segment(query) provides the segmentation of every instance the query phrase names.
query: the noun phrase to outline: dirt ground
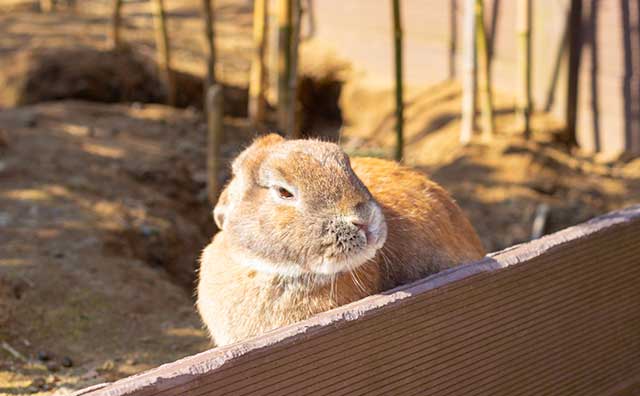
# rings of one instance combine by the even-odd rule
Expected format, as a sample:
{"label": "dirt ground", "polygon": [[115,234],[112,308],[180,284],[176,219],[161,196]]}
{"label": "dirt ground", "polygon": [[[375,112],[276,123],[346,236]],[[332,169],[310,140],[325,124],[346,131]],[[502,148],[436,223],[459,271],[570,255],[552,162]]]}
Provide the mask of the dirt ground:
{"label": "dirt ground", "polygon": [[[205,191],[204,123],[202,115],[195,108],[175,109],[153,104],[109,104],[66,100],[4,109],[0,113],[0,353],[0,394],[66,394],[85,385],[109,381],[206,349],[210,346],[193,306],[192,285],[197,254],[215,232]],[[478,143],[464,148],[458,144],[460,89],[456,83],[445,83],[407,95],[406,162],[423,170],[450,191],[476,227],[489,252],[529,240],[534,213],[541,202],[549,205],[548,233],[617,208],[640,202],[640,159],[602,164],[559,142],[557,123],[542,114],[534,116],[534,140],[527,142],[517,137],[510,97],[497,96],[497,136],[490,146]],[[106,48],[109,1],[81,1],[75,14],[63,9],[54,14],[42,14],[28,6],[0,13],[0,70],[11,67],[13,58],[32,48]],[[393,142],[392,97],[389,92],[366,92],[344,86],[341,104],[346,123],[337,132],[345,149],[353,155],[389,155]],[[226,84],[246,86],[250,43],[251,1],[217,1],[220,76]],[[199,75],[204,71],[202,28],[198,15],[199,1],[168,1],[174,49],[180,69]],[[153,39],[146,1],[126,2],[126,38],[138,52],[152,57]],[[226,117],[224,159],[229,159],[256,134],[243,117]],[[0,87],[0,107],[4,104]]]}
{"label": "dirt ground", "polygon": [[[0,394],[65,394],[90,384],[113,380],[205,349],[210,346],[193,307],[192,286],[197,255],[215,230],[204,190],[204,126],[202,116],[192,109],[180,110],[151,105],[109,105],[70,101],[8,109],[16,89],[10,87],[22,70],[28,73],[28,54],[44,50],[49,54],[108,48],[109,1],[81,1],[75,13],[62,6],[58,13],[41,14],[33,4],[0,4],[0,71],[4,78],[0,98],[0,158],[0,364]],[[236,63],[247,50],[250,14],[235,2],[220,2],[218,1],[219,75],[231,84],[244,81],[248,62]],[[199,2],[169,1],[174,54],[180,71],[202,73],[204,43],[199,15]],[[153,58],[153,34],[148,2],[137,1],[125,3],[124,39],[143,57]],[[230,119],[226,122],[237,140],[249,140],[245,121]],[[233,44],[225,47],[224,37]]]}
{"label": "dirt ground", "polygon": [[[204,191],[203,125],[199,116],[187,110],[176,110],[160,106],[128,106],[93,104],[81,102],[59,102],[6,111],[0,114],[0,123],[9,141],[0,158],[0,277],[0,339],[24,356],[28,363],[3,351],[0,355],[0,394],[29,394],[40,381],[46,381],[39,389],[74,388],[78,381],[84,385],[116,378],[205,349],[208,343],[192,304],[191,287],[197,255],[213,232],[210,210]],[[51,355],[50,361],[40,362],[35,359],[40,351]],[[71,368],[61,367],[65,356],[74,361]]]}

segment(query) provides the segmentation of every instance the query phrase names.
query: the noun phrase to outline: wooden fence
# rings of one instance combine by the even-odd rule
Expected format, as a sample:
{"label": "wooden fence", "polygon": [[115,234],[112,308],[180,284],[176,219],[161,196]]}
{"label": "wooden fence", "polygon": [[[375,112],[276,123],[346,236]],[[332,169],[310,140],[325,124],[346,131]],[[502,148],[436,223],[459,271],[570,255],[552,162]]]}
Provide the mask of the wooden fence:
{"label": "wooden fence", "polygon": [[210,350],[116,382],[79,391],[76,395],[235,395],[494,395],[640,395],[640,206],[635,206],[491,255],[480,261],[437,274],[410,285],[362,300],[240,344]]}

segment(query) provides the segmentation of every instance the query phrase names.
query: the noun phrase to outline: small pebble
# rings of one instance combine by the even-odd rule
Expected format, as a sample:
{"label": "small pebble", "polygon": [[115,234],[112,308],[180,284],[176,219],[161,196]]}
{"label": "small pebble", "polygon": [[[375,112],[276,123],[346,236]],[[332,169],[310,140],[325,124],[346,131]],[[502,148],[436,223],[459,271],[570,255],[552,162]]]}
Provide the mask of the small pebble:
{"label": "small pebble", "polygon": [[37,354],[38,361],[39,360],[43,362],[50,360],[50,354],[46,351],[38,351]]}
{"label": "small pebble", "polygon": [[151,237],[156,235],[159,233],[158,230],[153,227],[146,225],[142,225],[140,228],[141,233],[146,237]]}
{"label": "small pebble", "polygon": [[46,383],[45,379],[41,377],[37,377],[31,382],[30,386],[39,388],[45,385]]}
{"label": "small pebble", "polygon": [[115,367],[115,365],[113,361],[112,360],[109,360],[105,361],[101,368],[104,371],[109,371],[114,369]]}
{"label": "small pebble", "polygon": [[22,115],[19,120],[23,127],[26,127],[31,128],[37,126],[38,121],[36,115],[31,113],[27,113]]}
{"label": "small pebble", "polygon": [[62,359],[62,366],[65,367],[71,367],[73,366],[73,362],[72,359],[67,356],[64,356]]}
{"label": "small pebble", "polygon": [[0,129],[0,147],[8,147],[8,142],[9,140],[8,135],[6,131],[2,129]]}
{"label": "small pebble", "polygon": [[202,188],[196,195],[196,198],[198,201],[203,203],[208,201],[208,192],[206,188]]}
{"label": "small pebble", "polygon": [[49,375],[46,380],[47,383],[51,384],[56,383],[60,381],[60,378],[58,376],[54,375]]}
{"label": "small pebble", "polygon": [[59,370],[59,365],[58,363],[54,361],[51,361],[46,364],[47,369],[52,372],[55,372]]}
{"label": "small pebble", "polygon": [[96,369],[91,369],[83,374],[80,378],[83,380],[86,380],[95,378],[99,376],[98,371],[97,373]]}
{"label": "small pebble", "polygon": [[9,214],[5,212],[0,212],[0,226],[2,227],[6,226],[10,224],[12,219],[10,214]]}

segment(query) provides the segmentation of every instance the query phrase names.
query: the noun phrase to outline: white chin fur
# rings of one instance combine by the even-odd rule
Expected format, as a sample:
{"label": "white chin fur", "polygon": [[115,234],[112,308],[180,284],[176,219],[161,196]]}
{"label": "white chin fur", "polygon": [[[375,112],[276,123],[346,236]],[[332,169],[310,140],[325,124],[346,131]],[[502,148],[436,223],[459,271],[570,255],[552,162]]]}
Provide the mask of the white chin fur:
{"label": "white chin fur", "polygon": [[234,260],[242,265],[263,273],[288,277],[297,277],[307,273],[300,266],[294,263],[280,263],[276,264],[270,261],[250,255],[241,253],[239,254],[232,254]]}
{"label": "white chin fur", "polygon": [[243,254],[234,255],[234,259],[240,264],[260,272],[275,275],[286,277],[298,277],[307,274],[332,275],[347,271],[352,270],[363,264],[374,257],[377,251],[380,246],[375,245],[371,245],[361,252],[355,255],[341,259],[342,260],[323,259],[319,262],[310,266],[311,271],[307,271],[295,263],[275,263],[256,257]]}
{"label": "white chin fur", "polygon": [[323,259],[320,264],[312,267],[312,271],[315,273],[325,275],[332,275],[352,270],[362,265],[375,256],[377,249],[375,246],[368,246],[365,250],[355,255],[344,258],[340,260],[331,260]]}

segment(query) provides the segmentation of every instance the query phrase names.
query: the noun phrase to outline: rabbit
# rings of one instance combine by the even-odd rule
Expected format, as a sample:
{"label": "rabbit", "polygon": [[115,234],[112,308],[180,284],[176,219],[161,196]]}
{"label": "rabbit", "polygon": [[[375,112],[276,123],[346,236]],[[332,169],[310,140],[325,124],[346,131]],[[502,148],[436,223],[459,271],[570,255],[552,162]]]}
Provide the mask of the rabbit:
{"label": "rabbit", "polygon": [[220,230],[202,253],[197,288],[197,308],[214,342],[219,346],[234,343],[279,327],[303,320],[313,315],[463,263],[484,257],[484,249],[474,229],[461,210],[444,189],[418,172],[392,161],[372,158],[349,158],[337,144],[315,140],[286,140],[275,133],[258,138],[233,161],[231,179],[222,192],[214,210],[214,220]]}

